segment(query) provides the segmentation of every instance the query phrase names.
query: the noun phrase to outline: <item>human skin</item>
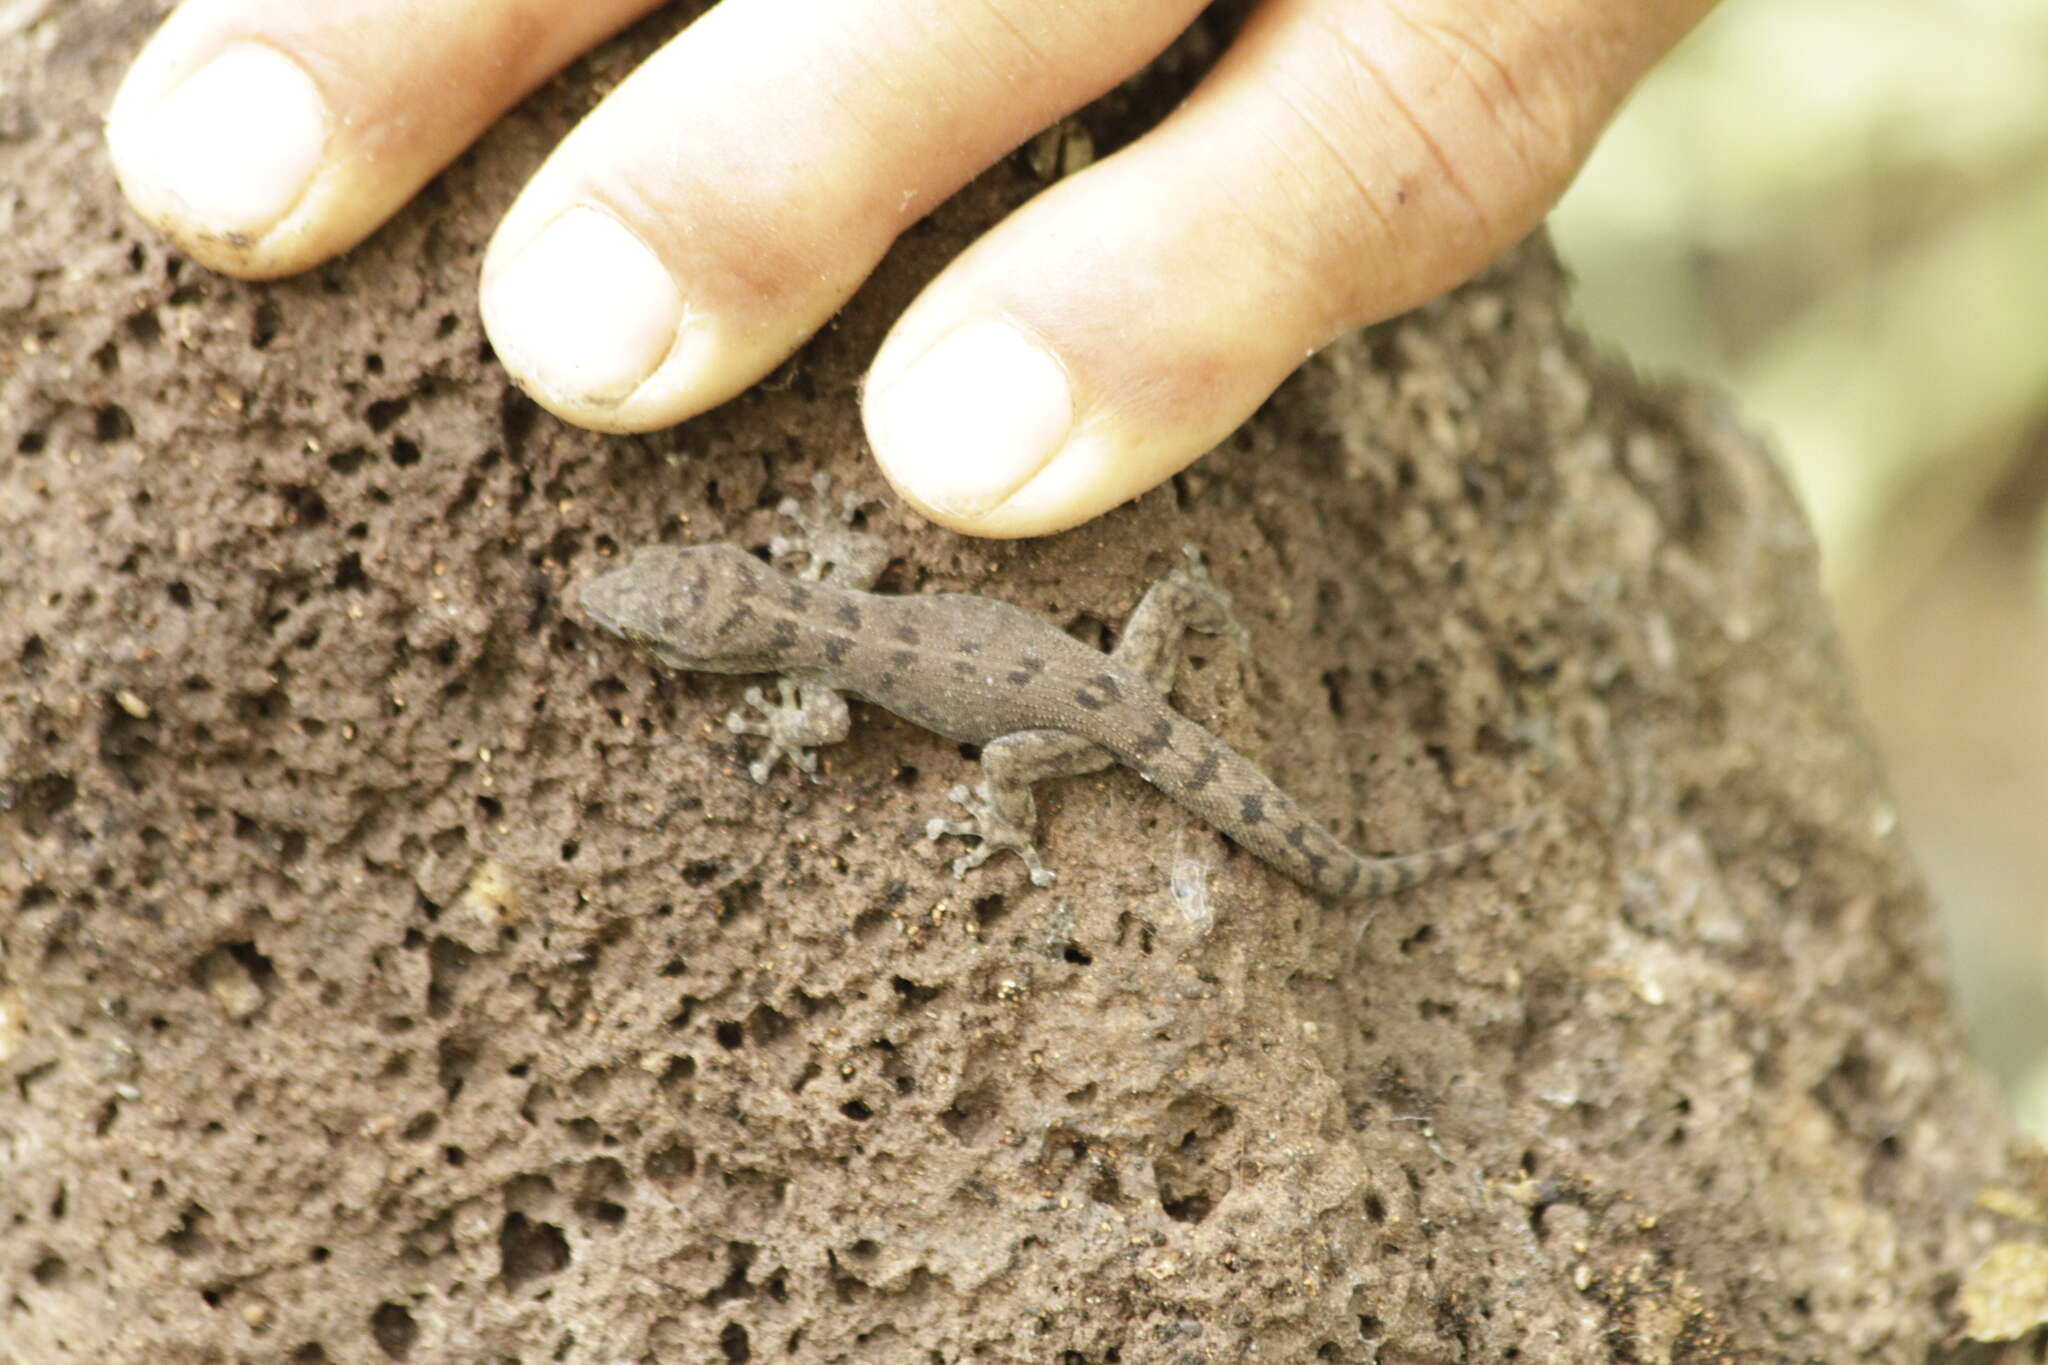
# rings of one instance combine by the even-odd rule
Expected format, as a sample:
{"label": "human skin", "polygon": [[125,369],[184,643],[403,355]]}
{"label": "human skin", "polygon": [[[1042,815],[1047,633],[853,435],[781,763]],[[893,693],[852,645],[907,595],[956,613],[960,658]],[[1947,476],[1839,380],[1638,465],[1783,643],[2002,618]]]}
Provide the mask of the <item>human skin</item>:
{"label": "human skin", "polygon": [[[1539,223],[1638,78],[1706,12],[1712,0],[1262,0],[1228,51],[1178,110],[1128,147],[1052,185],[954,259],[897,321],[872,361],[862,412],[881,469],[910,504],[949,528],[984,536],[1040,535],[1079,524],[1159,483],[1221,441],[1309,354],[1342,333],[1419,305],[1468,277]],[[562,419],[601,431],[638,432],[675,424],[726,400],[766,375],[844,304],[899,234],[985,166],[1153,59],[1203,7],[1192,0],[733,0],[707,11],[615,89],[543,164],[500,222],[480,272],[482,317],[496,351],[520,385]],[[248,279],[306,270],[364,239],[510,106],[583,50],[655,7],[644,0],[184,0],[139,54],[109,112],[107,136],[120,183],[140,215],[206,266]]]}

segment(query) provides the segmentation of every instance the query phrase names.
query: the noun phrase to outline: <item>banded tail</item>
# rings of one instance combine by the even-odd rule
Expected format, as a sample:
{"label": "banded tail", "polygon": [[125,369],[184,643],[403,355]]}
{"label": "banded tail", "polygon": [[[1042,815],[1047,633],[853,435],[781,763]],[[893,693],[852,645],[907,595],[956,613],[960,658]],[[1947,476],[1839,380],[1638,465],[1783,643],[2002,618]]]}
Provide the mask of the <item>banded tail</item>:
{"label": "banded tail", "polygon": [[1112,751],[1147,780],[1250,851],[1316,892],[1346,901],[1390,894],[1464,867],[1502,849],[1545,816],[1542,806],[1501,828],[1416,854],[1370,859],[1351,850],[1314,820],[1255,766],[1220,739],[1155,697],[1138,701],[1117,715],[1127,722],[1133,711],[1150,722],[1132,734],[1117,725],[1075,726],[1075,730]]}
{"label": "banded tail", "polygon": [[1375,858],[1353,855],[1354,874],[1349,868],[1331,867],[1324,880],[1349,884],[1317,887],[1350,900],[1374,898],[1406,890],[1432,878],[1463,869],[1509,846],[1546,818],[1549,808],[1540,806],[1504,826],[1461,840],[1412,854]]}

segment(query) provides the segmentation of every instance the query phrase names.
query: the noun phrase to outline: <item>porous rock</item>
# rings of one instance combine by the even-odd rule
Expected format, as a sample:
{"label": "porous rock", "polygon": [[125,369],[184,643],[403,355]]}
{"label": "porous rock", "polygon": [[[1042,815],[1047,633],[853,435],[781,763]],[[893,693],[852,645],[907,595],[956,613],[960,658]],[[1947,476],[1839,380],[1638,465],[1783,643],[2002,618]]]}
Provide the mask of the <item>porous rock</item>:
{"label": "porous rock", "polygon": [[[304,279],[247,286],[186,263],[122,208],[99,152],[99,113],[160,5],[85,0],[50,8],[0,49],[20,133],[0,147],[0,1164],[0,1361],[475,1362],[1919,1361],[1954,1325],[1948,1296],[1996,1231],[1970,1198],[2000,1167],[2005,1128],[1960,1051],[1927,914],[1817,591],[1812,542],[1771,460],[1711,395],[1641,381],[1564,324],[1561,273],[1539,240],[1442,302],[1329,348],[1211,459],[1103,521],[1041,542],[981,544],[935,530],[884,497],[866,517],[898,550],[888,587],[996,593],[1100,643],[1191,540],[1234,594],[1252,641],[1196,640],[1176,698],[1366,849],[1407,852],[1551,804],[1553,824],[1485,868],[1359,908],[1319,903],[1121,771],[1040,793],[1055,888],[1034,889],[1011,858],[957,881],[919,831],[970,767],[957,748],[867,707],[817,779],[752,784],[722,719],[745,680],[675,676],[577,617],[574,586],[646,541],[772,538],[776,503],[821,470],[881,497],[855,417],[860,368],[922,279],[1038,184],[1023,158],[1007,160],[903,242],[851,308],[769,381],[701,420],[643,438],[580,433],[537,411],[494,365],[474,316],[474,279],[486,233],[547,146],[680,17],[629,34],[527,103],[363,248]],[[1213,35],[1089,113],[1095,141],[1114,147],[1166,106]]]}

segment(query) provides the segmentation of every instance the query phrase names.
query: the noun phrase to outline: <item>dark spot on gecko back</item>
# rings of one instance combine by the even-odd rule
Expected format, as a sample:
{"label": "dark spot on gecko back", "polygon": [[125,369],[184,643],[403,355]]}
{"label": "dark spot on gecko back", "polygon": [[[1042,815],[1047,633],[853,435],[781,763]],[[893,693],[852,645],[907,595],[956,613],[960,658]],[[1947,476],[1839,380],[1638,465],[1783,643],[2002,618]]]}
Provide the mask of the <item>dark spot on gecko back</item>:
{"label": "dark spot on gecko back", "polygon": [[859,629],[862,623],[862,617],[858,606],[851,602],[842,602],[835,610],[835,616],[838,621],[850,629]]}
{"label": "dark spot on gecko back", "polygon": [[1219,750],[1212,748],[1206,750],[1203,757],[1188,777],[1186,785],[1189,791],[1200,791],[1214,781],[1220,769],[1221,757]]}
{"label": "dark spot on gecko back", "polygon": [[843,662],[846,655],[853,645],[853,641],[850,637],[839,635],[827,635],[822,638],[823,649],[828,663],[835,666]]}
{"label": "dark spot on gecko back", "polygon": [[1074,693],[1075,702],[1088,710],[1099,712],[1109,705],[1123,700],[1122,690],[1117,680],[1107,672],[1096,674]]}
{"label": "dark spot on gecko back", "polygon": [[907,645],[914,646],[920,644],[920,634],[914,626],[908,623],[898,624],[893,633],[895,639]]}
{"label": "dark spot on gecko back", "polygon": [[1248,826],[1262,823],[1265,818],[1264,803],[1259,795],[1247,795],[1243,797],[1240,816],[1242,823]]}
{"label": "dark spot on gecko back", "polygon": [[1044,671],[1044,662],[1034,654],[1026,654],[1019,662],[1018,667],[1007,675],[1007,681],[1014,685],[1025,685]]}
{"label": "dark spot on gecko back", "polygon": [[1141,755],[1150,756],[1165,750],[1169,745],[1172,733],[1172,726],[1169,720],[1161,718],[1145,734],[1138,737],[1133,743],[1133,751]]}
{"label": "dark spot on gecko back", "polygon": [[795,621],[785,618],[776,620],[770,646],[776,649],[786,651],[794,648],[798,639],[798,629]]}
{"label": "dark spot on gecko back", "polygon": [[756,615],[748,604],[740,604],[721,622],[714,632],[716,636],[723,637],[739,627],[752,621]]}

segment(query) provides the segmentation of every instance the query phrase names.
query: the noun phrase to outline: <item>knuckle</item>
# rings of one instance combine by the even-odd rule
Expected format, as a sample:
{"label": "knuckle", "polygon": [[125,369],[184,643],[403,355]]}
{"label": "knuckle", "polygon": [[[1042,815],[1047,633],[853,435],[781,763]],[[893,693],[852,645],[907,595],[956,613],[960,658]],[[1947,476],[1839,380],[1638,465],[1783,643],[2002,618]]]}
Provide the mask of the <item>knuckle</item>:
{"label": "knuckle", "polygon": [[[1407,5],[1306,4],[1299,13],[1303,27],[1267,87],[1280,112],[1283,176],[1314,204],[1330,249],[1348,261],[1409,259],[1421,248],[1439,260],[1457,260],[1467,271],[1528,227],[1590,142],[1597,120],[1574,93],[1572,62],[1557,50],[1558,37],[1524,11],[1508,5],[1449,6],[1419,2]],[[1382,275],[1363,286],[1378,297],[1411,291]]]}

